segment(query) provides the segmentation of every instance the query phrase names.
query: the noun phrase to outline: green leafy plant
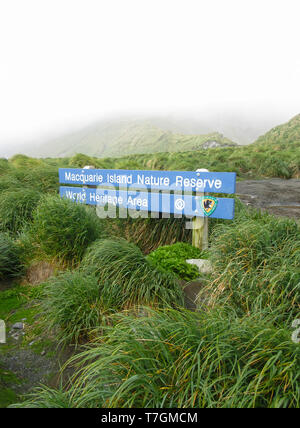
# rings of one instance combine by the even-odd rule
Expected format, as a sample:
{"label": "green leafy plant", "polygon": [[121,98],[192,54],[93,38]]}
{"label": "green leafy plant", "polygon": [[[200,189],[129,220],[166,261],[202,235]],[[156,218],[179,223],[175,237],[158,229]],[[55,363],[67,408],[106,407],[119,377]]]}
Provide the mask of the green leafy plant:
{"label": "green leafy plant", "polygon": [[159,267],[167,271],[172,272],[180,278],[188,281],[189,280],[195,279],[199,276],[199,272],[197,267],[186,262],[187,259],[204,258],[208,257],[200,249],[196,248],[189,244],[180,242],[174,244],[160,247],[148,255],[147,258],[150,262]]}

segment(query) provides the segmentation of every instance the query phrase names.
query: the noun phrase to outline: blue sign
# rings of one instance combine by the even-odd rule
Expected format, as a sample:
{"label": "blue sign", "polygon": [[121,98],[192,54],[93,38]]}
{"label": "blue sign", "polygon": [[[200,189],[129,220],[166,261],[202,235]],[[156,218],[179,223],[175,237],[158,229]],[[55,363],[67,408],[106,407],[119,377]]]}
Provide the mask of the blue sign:
{"label": "blue sign", "polygon": [[105,206],[108,204],[117,207],[121,207],[133,210],[141,211],[169,213],[194,217],[201,217],[208,216],[212,218],[234,219],[234,199],[226,198],[218,198],[210,196],[198,196],[175,194],[155,192],[147,192],[132,190],[115,190],[99,188],[94,189],[92,188],[66,187],[61,186],[60,189],[60,196],[71,200],[75,202],[93,205]]}
{"label": "blue sign", "polygon": [[236,173],[230,172],[206,172],[184,171],[154,171],[132,170],[81,169],[80,169],[59,168],[59,180],[61,184],[84,185],[103,187],[135,188],[149,190],[187,191],[234,194],[236,182]]}

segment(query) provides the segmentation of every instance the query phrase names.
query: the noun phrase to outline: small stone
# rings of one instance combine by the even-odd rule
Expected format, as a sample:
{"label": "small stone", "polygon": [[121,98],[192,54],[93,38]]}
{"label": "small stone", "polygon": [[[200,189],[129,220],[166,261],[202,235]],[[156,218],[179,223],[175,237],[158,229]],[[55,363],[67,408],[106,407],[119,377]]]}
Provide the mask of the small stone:
{"label": "small stone", "polygon": [[36,342],[34,341],[33,341],[29,343],[29,346],[31,346]]}
{"label": "small stone", "polygon": [[189,259],[185,261],[190,264],[195,265],[198,267],[199,272],[204,274],[211,273],[213,269],[210,261],[206,259]]}
{"label": "small stone", "polygon": [[43,356],[47,353],[46,352],[44,349],[41,353],[41,356]]}
{"label": "small stone", "polygon": [[22,329],[24,328],[24,324],[22,322],[18,322],[16,323],[11,327],[14,329]]}

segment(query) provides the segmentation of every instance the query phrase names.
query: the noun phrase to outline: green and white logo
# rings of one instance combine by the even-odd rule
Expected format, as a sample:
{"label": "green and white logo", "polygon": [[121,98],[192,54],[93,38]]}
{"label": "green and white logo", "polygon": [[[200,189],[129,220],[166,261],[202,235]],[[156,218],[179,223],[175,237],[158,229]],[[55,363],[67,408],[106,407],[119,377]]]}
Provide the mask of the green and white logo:
{"label": "green and white logo", "polygon": [[212,196],[202,196],[199,200],[200,206],[205,216],[209,216],[216,210],[218,203],[218,199]]}

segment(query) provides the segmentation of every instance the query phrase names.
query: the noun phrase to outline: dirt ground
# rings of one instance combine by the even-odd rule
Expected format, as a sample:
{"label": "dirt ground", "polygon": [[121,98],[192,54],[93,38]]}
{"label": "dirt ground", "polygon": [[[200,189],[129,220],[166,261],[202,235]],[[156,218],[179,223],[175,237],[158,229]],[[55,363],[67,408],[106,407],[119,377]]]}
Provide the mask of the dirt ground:
{"label": "dirt ground", "polygon": [[236,193],[245,204],[263,209],[275,215],[288,217],[298,219],[300,219],[300,179],[294,179],[286,180],[280,179],[270,179],[266,180],[250,180],[242,181],[237,183]]}

